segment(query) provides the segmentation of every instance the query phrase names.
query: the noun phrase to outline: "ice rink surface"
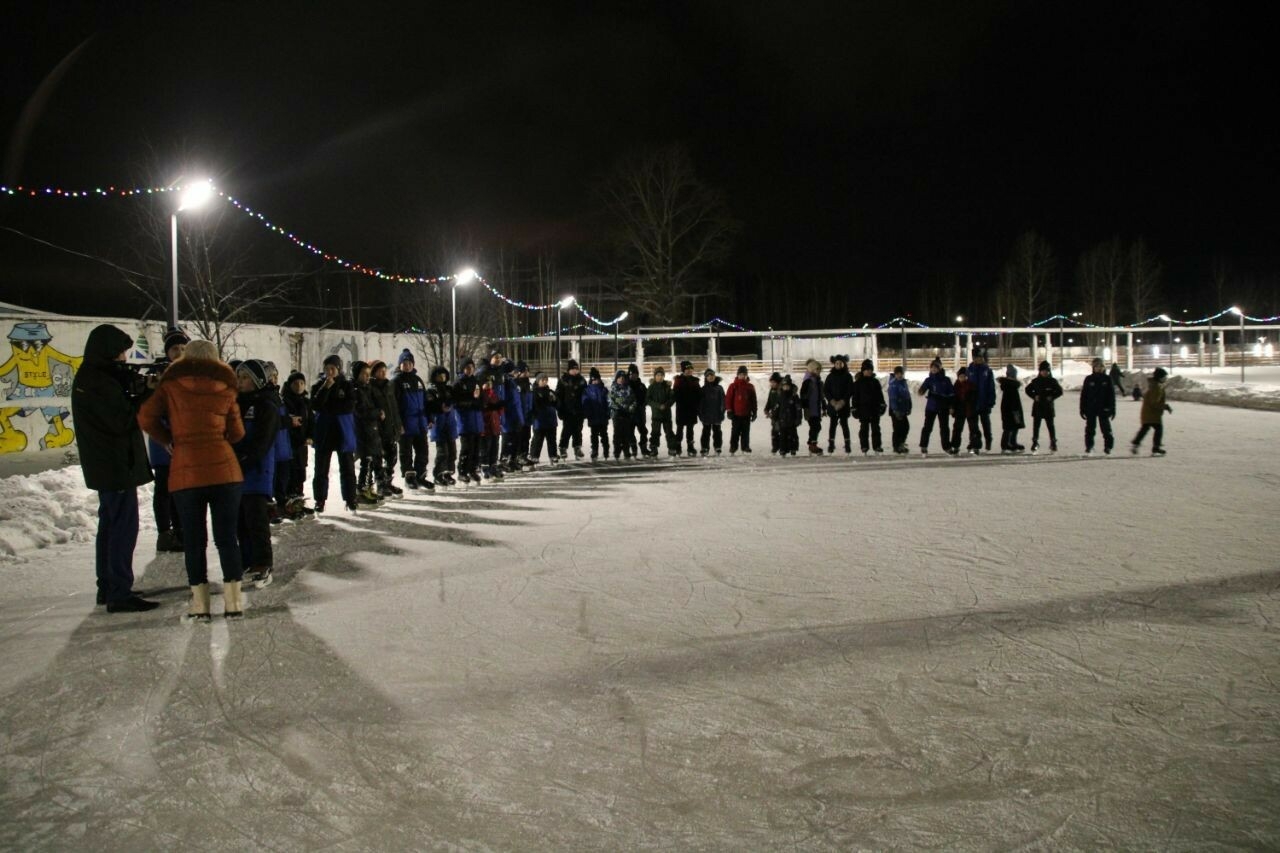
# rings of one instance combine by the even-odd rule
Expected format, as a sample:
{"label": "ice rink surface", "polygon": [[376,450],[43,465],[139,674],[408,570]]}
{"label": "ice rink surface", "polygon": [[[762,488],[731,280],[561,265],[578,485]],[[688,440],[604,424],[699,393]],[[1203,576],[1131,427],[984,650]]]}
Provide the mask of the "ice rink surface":
{"label": "ice rink surface", "polygon": [[392,850],[1275,849],[1280,843],[1280,569],[1275,511],[1280,507],[1280,414],[1177,403],[1166,421],[1167,459],[1128,455],[1139,406],[1121,403],[1116,456],[1085,458],[1073,394],[1059,402],[1060,455],[1010,458],[860,457],[808,459],[770,458],[766,421],[756,422],[752,457],[568,466],[432,496],[414,494],[382,508],[278,528],[275,584],[250,593],[242,622],[184,625],[187,591],[181,555],[153,555],[154,531],[139,541],[139,586],[165,603],[152,614],[108,615],[93,607],[92,544],[72,540],[0,562],[0,848],[14,849]]}

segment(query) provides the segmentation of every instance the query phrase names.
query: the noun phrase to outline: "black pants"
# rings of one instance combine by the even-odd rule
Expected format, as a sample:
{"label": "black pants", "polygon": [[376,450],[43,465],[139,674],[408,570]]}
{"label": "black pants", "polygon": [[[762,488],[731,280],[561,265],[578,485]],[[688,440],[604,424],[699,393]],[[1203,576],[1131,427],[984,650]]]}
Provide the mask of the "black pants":
{"label": "black pants", "polygon": [[462,475],[469,475],[477,471],[479,463],[480,442],[481,436],[475,433],[461,434],[459,439],[458,468],[458,473]]}
{"label": "black pants", "polygon": [[481,452],[480,456],[481,464],[491,469],[497,464],[499,452],[500,438],[498,434],[487,434],[481,437]]}
{"label": "black pants", "polygon": [[713,442],[714,448],[717,453],[721,451],[723,442],[722,429],[721,423],[702,424],[700,443],[702,452],[707,454]]}
{"label": "black pants", "polygon": [[1021,428],[1012,427],[1002,429],[1001,446],[1001,450],[1017,450],[1021,448],[1017,440],[1017,434]]}
{"label": "black pants", "polygon": [[694,424],[678,424],[676,428],[676,449],[679,450],[682,441],[686,443],[687,453],[692,456],[695,452],[694,433]]}
{"label": "black pants", "polygon": [[649,433],[645,423],[643,412],[642,410],[633,417],[633,429],[638,436],[638,444],[633,441],[633,448],[638,452],[643,452],[647,450],[649,445]]}
{"label": "black pants", "polygon": [[181,524],[176,510],[176,506],[172,500],[168,487],[170,465],[153,467],[154,481],[152,503],[153,513],[158,533],[173,529],[181,533]]}
{"label": "black pants", "polygon": [[630,459],[636,452],[636,443],[634,425],[631,416],[619,414],[613,417],[612,421],[613,437],[613,450],[615,459],[624,457]]}
{"label": "black pants", "polygon": [[238,532],[242,483],[229,483],[181,490],[173,493],[184,524],[184,557],[189,586],[208,582],[206,549],[208,541],[207,518],[211,518],[214,542],[218,552],[223,582],[242,580],[243,568]]}
{"label": "black pants", "polygon": [[820,438],[821,430],[821,415],[814,416],[806,416],[808,427],[808,444],[816,444]]}
{"label": "black pants", "polygon": [[[864,453],[873,448],[877,453],[883,450],[879,417],[871,418],[859,419],[859,443],[861,449]],[[867,440],[870,434],[870,442]]]}
{"label": "black pants", "polygon": [[442,474],[451,474],[456,470],[457,458],[456,440],[452,438],[436,440],[436,459],[433,471],[434,478],[439,480]]}
{"label": "black pants", "polygon": [[1033,418],[1033,437],[1032,435],[1033,446],[1038,445],[1039,441],[1040,428],[1043,421],[1046,426],[1051,446],[1056,446],[1056,434],[1054,420],[1054,415],[1045,416],[1035,415]]}
{"label": "black pants", "polygon": [[781,447],[781,433],[780,428],[776,422],[771,419],[770,431],[771,433],[771,452],[777,454]]}
{"label": "black pants", "polygon": [[[428,440],[426,434],[412,435],[405,435],[399,436],[398,445],[400,468],[403,476],[407,478],[408,474],[412,472],[417,480],[424,480],[429,459],[428,446]],[[394,471],[394,461],[388,461],[388,479],[392,478]],[[388,460],[392,460],[390,447],[383,451]]]}
{"label": "black pants", "polygon": [[302,495],[305,487],[308,456],[310,450],[309,446],[305,444],[293,445],[293,456],[288,465],[288,474],[287,495],[291,497]]}
{"label": "black pants", "polygon": [[1140,445],[1149,430],[1153,432],[1153,441],[1152,448],[1154,452],[1162,448],[1162,441],[1163,427],[1162,423],[1143,423],[1140,428],[1133,441],[1135,447]]}
{"label": "black pants", "polygon": [[656,413],[652,415],[649,434],[650,452],[656,454],[663,436],[665,435],[667,449],[670,455],[679,449],[679,441],[674,430],[671,415],[669,411],[660,415]]}
{"label": "black pants", "polygon": [[1094,449],[1096,431],[1100,427],[1104,440],[1104,450],[1109,451],[1114,447],[1114,440],[1110,416],[1106,414],[1099,415],[1089,414],[1086,418],[1085,447],[1087,452]]}
{"label": "black pants", "polygon": [[517,460],[522,453],[520,446],[520,441],[521,431],[518,429],[503,434],[502,438],[501,457],[508,466],[514,468]]}
{"label": "black pants", "polygon": [[799,437],[798,426],[782,426],[777,434],[779,442],[779,449],[782,454],[790,453],[794,455],[798,451],[799,443]]}
{"label": "black pants", "polygon": [[891,440],[894,450],[905,449],[910,429],[908,416],[904,414],[902,415],[891,415],[891,421],[892,431]]}
{"label": "black pants", "polygon": [[929,446],[934,426],[935,420],[939,422],[939,433],[943,451],[949,451],[952,446],[950,434],[948,412],[944,410],[930,411],[926,410],[920,441],[921,450],[927,451]]}
{"label": "black pants", "polygon": [[837,425],[838,423],[843,434],[846,450],[851,446],[849,422],[850,413],[846,400],[846,407],[830,416],[829,433],[829,447],[834,447]]}
{"label": "black pants", "polygon": [[[990,416],[990,412],[979,412],[975,415],[976,423],[981,426],[982,434],[985,444],[985,449],[989,451],[991,449],[993,441],[993,433]],[[975,448],[978,445],[974,444]]]}
{"label": "black pants", "polygon": [[274,471],[273,486],[273,496],[278,510],[282,512],[287,502],[288,496],[288,485],[290,474],[290,465],[292,460],[281,460],[277,459]]}
{"label": "black pants", "polygon": [[[354,453],[337,450],[337,442],[331,439],[322,442],[316,449],[315,471],[313,477],[313,496],[316,501],[326,501],[329,493],[329,473],[332,456],[336,451],[338,458],[341,496],[345,504],[355,502],[356,487],[355,464]],[[333,431],[337,431],[336,426]]]}
{"label": "black pants", "polygon": [[360,459],[357,487],[362,490],[371,486],[380,489],[384,482],[383,459],[381,455],[362,455]]}
{"label": "black pants", "polygon": [[582,415],[566,415],[563,420],[559,446],[561,451],[561,456],[566,455],[562,452],[572,443],[573,447],[581,449],[582,445],[582,434],[584,419]]}
{"label": "black pants", "polygon": [[601,449],[603,449],[603,454],[606,459],[610,457],[610,448],[608,430],[608,422],[600,423],[590,423],[591,452],[591,456],[594,460],[599,454]]}
{"label": "black pants", "polygon": [[552,426],[545,428],[534,428],[529,456],[530,461],[536,463],[545,441],[549,461],[556,461],[556,426]]}
{"label": "black pants", "polygon": [[241,494],[238,522],[238,536],[240,548],[241,566],[246,567],[260,568],[273,566],[273,553],[268,512],[269,498],[263,495],[249,494]]}
{"label": "black pants", "polygon": [[751,452],[750,441],[750,433],[751,419],[749,415],[731,415],[730,453],[734,452],[740,447],[745,452]]}
{"label": "black pants", "polygon": [[123,603],[131,596],[134,580],[133,559],[139,528],[139,514],[136,488],[118,491],[99,491],[98,525],[95,543],[95,567],[98,591],[108,603]]}

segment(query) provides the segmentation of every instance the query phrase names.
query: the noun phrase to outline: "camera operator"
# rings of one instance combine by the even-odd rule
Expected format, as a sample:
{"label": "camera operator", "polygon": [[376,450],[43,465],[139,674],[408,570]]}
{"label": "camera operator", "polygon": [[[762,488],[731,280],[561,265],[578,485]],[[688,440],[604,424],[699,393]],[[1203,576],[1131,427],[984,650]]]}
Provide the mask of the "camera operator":
{"label": "camera operator", "polygon": [[[171,457],[166,447],[149,435],[147,439],[147,449],[154,478],[152,508],[157,530],[156,552],[184,552],[180,517],[169,490],[169,477]],[[181,329],[170,328],[164,338],[164,355],[146,369],[147,390],[142,401],[151,396],[161,377],[170,364],[181,358],[190,339]]]}
{"label": "camera operator", "polygon": [[99,519],[96,542],[97,599],[110,613],[148,611],[159,605],[133,594],[133,557],[139,526],[137,487],[152,480],[137,414],[147,380],[124,363],[134,341],[125,331],[106,323],[93,329],[86,340],[83,364],[72,381],[72,409],[83,476],[87,487],[99,493]]}

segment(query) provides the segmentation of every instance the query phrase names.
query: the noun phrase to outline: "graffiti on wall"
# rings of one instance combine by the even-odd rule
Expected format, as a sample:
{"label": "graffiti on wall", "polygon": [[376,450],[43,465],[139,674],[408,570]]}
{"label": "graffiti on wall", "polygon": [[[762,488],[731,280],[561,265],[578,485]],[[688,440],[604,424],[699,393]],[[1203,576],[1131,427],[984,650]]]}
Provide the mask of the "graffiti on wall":
{"label": "graffiti on wall", "polygon": [[[0,384],[6,403],[20,402],[28,405],[5,405],[0,408],[0,453],[20,452],[26,449],[29,441],[27,431],[15,425],[15,418],[39,418],[44,430],[39,440],[40,450],[70,446],[74,439],[74,432],[69,425],[70,413],[67,403],[70,396],[72,379],[83,360],[82,356],[68,355],[51,346],[53,337],[45,323],[36,321],[15,323],[8,335],[11,350],[8,357],[0,366]],[[34,405],[43,398],[49,398],[44,405]]]}

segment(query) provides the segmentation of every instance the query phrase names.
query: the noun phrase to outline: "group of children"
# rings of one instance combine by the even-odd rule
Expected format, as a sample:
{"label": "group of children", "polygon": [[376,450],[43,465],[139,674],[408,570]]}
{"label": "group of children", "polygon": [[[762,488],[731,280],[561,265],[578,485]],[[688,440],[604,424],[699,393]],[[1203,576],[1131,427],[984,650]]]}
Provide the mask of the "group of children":
{"label": "group of children", "polygon": [[[993,443],[991,416],[998,402],[1001,419],[1001,453],[1024,453],[1018,434],[1025,426],[1022,391],[1032,400],[1032,452],[1040,450],[1041,426],[1046,427],[1050,452],[1058,451],[1054,403],[1064,393],[1048,362],[1040,363],[1036,377],[1023,386],[1015,366],[1007,365],[1004,376],[995,379],[982,349],[975,349],[971,365],[959,369],[953,383],[939,359],[934,359],[917,393],[926,398],[924,423],[920,437],[920,452],[927,455],[936,425],[943,452],[957,456],[963,447],[972,455],[991,451]],[[798,448],[798,429],[801,416],[809,423],[808,448],[811,455],[823,454],[818,442],[823,415],[829,419],[827,453],[834,453],[837,428],[842,430],[845,453],[852,451],[848,421],[851,416],[859,422],[860,451],[883,453],[879,420],[887,411],[892,421],[892,450],[907,455],[912,397],[902,367],[896,367],[888,383],[887,400],[870,360],[864,360],[856,377],[850,374],[847,355],[831,356],[832,371],[823,379],[821,364],[813,358],[807,362],[805,379],[797,394],[789,376],[772,375],[766,412],[773,421],[775,452],[794,455]],[[1080,416],[1085,422],[1085,452],[1093,453],[1097,432],[1102,432],[1104,453],[1111,454],[1115,442],[1110,424],[1116,413],[1115,386],[1101,358],[1095,358],[1080,392]],[[1136,454],[1147,432],[1154,431],[1152,455],[1162,455],[1162,414],[1173,411],[1165,402],[1163,384],[1168,372],[1158,367],[1151,377],[1141,413],[1142,427],[1130,446]],[[966,426],[969,432],[967,445],[962,442]]]}

